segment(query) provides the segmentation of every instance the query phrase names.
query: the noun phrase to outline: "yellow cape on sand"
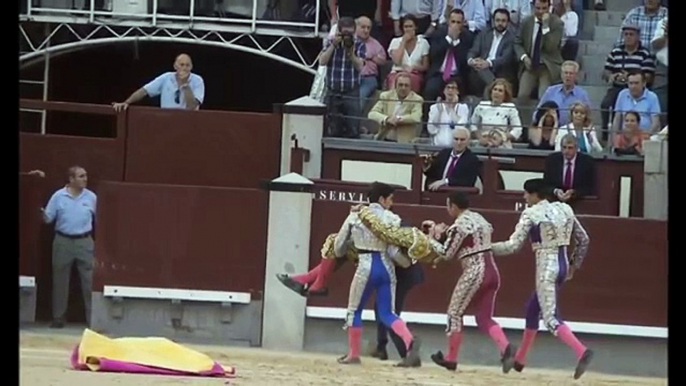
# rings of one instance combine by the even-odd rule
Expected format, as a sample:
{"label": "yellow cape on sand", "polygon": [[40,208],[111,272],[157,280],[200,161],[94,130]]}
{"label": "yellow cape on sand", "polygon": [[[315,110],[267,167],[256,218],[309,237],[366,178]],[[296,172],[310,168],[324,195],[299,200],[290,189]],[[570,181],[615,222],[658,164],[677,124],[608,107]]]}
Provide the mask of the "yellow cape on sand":
{"label": "yellow cape on sand", "polygon": [[91,371],[98,371],[99,361],[87,360],[91,358],[105,358],[111,361],[116,361],[132,363],[140,365],[198,374],[211,372],[216,362],[206,355],[180,345],[168,339],[159,337],[133,338],[128,337],[112,339],[99,334],[89,329],[85,329],[80,343],[78,347],[78,363],[87,365]]}

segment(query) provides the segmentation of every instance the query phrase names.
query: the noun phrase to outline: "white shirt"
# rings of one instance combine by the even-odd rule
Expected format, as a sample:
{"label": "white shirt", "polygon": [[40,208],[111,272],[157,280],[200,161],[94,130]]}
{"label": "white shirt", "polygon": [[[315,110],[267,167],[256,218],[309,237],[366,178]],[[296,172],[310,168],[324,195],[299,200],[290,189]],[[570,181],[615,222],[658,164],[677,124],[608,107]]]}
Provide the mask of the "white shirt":
{"label": "white shirt", "polygon": [[466,127],[469,119],[469,107],[463,103],[457,103],[454,107],[454,109],[450,109],[446,103],[441,102],[433,104],[430,108],[427,129],[432,138],[434,145],[444,147],[451,147],[453,142],[453,132],[456,126]]}
{"label": "white shirt", "polygon": [[[420,36],[417,36],[415,47],[412,52],[408,55],[406,48],[403,53],[402,65],[400,67],[394,63],[392,69],[393,72],[403,71],[403,65],[415,67],[421,65],[423,57],[429,55],[430,46],[427,40]],[[388,49],[389,55],[393,56],[393,51],[399,47],[403,37],[398,37],[391,40]]]}
{"label": "white shirt", "polygon": [[[651,43],[665,35],[665,28],[664,28],[668,18],[666,17],[658,22],[658,26],[653,37]],[[668,66],[668,46],[667,44],[655,54],[657,60],[666,66]]]}
{"label": "white shirt", "polygon": [[574,37],[578,35],[579,19],[578,14],[575,12],[570,10],[565,13],[561,18],[564,24],[564,31],[563,36],[561,41],[561,45],[564,45],[568,38]]}
{"label": "white shirt", "polygon": [[491,126],[511,135],[516,139],[520,138],[522,131],[522,125],[519,113],[514,103],[508,102],[494,107],[490,101],[481,101],[475,108],[471,118],[471,124],[477,127],[480,125],[485,129]]}
{"label": "white shirt", "polygon": [[569,123],[559,129],[558,133],[556,138],[555,151],[561,151],[562,140],[566,134],[571,134],[575,136],[580,141],[584,141],[585,146],[589,153],[594,152],[601,152],[604,150],[598,140],[595,128],[592,126],[584,128],[583,132],[586,134],[580,138],[577,136],[577,132],[574,128],[573,123]]}
{"label": "white shirt", "polygon": [[489,53],[487,59],[492,67],[493,66],[492,61],[496,59],[496,55],[500,44],[502,41],[503,37],[507,32],[507,30],[503,31],[503,33],[499,33],[494,29],[493,39]]}

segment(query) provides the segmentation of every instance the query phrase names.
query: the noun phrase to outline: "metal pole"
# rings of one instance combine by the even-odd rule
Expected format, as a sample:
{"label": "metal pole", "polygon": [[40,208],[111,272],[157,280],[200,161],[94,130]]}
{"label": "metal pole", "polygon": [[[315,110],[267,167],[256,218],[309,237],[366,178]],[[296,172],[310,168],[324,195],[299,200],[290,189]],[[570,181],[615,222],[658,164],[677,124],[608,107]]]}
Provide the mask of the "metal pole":
{"label": "metal pole", "polygon": [[[50,53],[46,51],[44,62],[44,69],[43,78],[44,76],[43,85],[43,101],[48,101],[48,90],[49,80],[50,58]],[[44,135],[46,134],[47,112],[46,110],[42,110],[41,119],[41,134]]]}
{"label": "metal pole", "polygon": [[30,16],[31,16],[32,12],[32,1],[34,0],[26,0],[27,2],[27,15]]}
{"label": "metal pole", "polygon": [[190,9],[189,22],[189,26],[192,26],[194,13],[195,7],[195,0],[190,0]]}
{"label": "metal pole", "polygon": [[315,19],[314,34],[317,35],[319,31],[320,16],[320,12],[321,0],[316,0],[316,12]]}
{"label": "metal pole", "polygon": [[158,4],[158,0],[153,0],[152,19],[152,26],[156,26],[157,24],[157,18]]}
{"label": "metal pole", "polygon": [[95,0],[90,0],[89,22],[91,23],[95,22],[94,21]]}
{"label": "metal pole", "polygon": [[254,33],[256,30],[257,9],[257,0],[253,0],[252,5],[252,12],[251,29],[251,33]]}

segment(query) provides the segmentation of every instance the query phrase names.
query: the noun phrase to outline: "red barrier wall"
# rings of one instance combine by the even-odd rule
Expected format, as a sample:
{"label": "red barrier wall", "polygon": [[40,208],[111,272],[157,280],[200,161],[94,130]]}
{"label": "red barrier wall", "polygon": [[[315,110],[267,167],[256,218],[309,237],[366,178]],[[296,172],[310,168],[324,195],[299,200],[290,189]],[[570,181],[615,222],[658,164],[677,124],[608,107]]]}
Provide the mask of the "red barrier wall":
{"label": "red barrier wall", "polygon": [[125,181],[132,182],[235,187],[258,188],[260,179],[272,179],[278,177],[280,160],[281,118],[275,114],[263,114],[211,111],[173,111],[140,107],[129,109],[127,121],[128,132]]}
{"label": "red barrier wall", "polygon": [[98,234],[95,244],[96,265],[94,277],[94,290],[99,291],[106,285],[115,285],[233,291],[249,291],[260,297],[264,286],[264,271],[266,258],[268,193],[260,190],[105,182],[100,188],[97,218]]}
{"label": "red barrier wall", "polygon": [[[561,315],[565,320],[589,322],[667,327],[667,223],[663,221],[587,216],[578,216],[591,236],[590,252],[581,271],[563,287],[560,300]],[[524,305],[534,287],[534,258],[528,244],[517,255],[497,257],[502,282],[497,301],[496,316],[524,318]],[[454,286],[461,272],[459,262],[453,261],[440,270],[425,266],[425,282],[410,293],[407,300],[406,311],[444,313]],[[314,201],[312,218],[311,265],[318,264],[321,244],[327,234],[337,231],[348,212],[351,203],[324,201]],[[350,263],[331,276],[329,297],[325,298],[311,298],[308,304],[314,306],[343,307],[347,305],[348,290],[354,268]],[[444,208],[437,207],[396,204],[395,210],[404,220],[417,226],[425,219],[448,222],[449,218]],[[494,241],[500,241],[509,237],[518,219],[519,213],[507,211],[479,210],[495,227]]]}

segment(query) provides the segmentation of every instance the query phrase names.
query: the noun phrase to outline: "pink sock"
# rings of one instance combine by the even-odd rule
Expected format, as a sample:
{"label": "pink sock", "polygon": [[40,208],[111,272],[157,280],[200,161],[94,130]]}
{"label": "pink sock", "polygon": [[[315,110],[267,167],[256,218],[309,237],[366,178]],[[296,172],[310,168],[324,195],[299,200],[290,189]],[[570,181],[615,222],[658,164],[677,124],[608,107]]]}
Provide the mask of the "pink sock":
{"label": "pink sock", "polygon": [[586,348],[575,336],[569,327],[565,324],[561,324],[557,329],[557,337],[574,350],[577,360],[580,359],[586,350]]}
{"label": "pink sock", "polygon": [[520,346],[515,355],[515,361],[521,364],[525,364],[527,355],[532,346],[533,346],[534,340],[538,331],[534,329],[525,329],[524,332],[522,341]]}
{"label": "pink sock", "polygon": [[335,259],[322,259],[319,265],[319,269],[317,273],[316,278],[308,290],[318,290],[324,287],[327,281],[327,279],[330,274],[334,270],[336,263]]}
{"label": "pink sock", "polygon": [[361,338],[361,334],[362,332],[361,327],[349,327],[348,330],[349,350],[348,355],[348,359],[358,358],[360,354]]}
{"label": "pink sock", "polygon": [[447,353],[444,359],[449,362],[457,362],[459,350],[461,344],[462,338],[462,332],[455,331],[449,335],[448,340],[448,346]]}
{"label": "pink sock", "polygon": [[304,285],[309,284],[315,281],[318,275],[320,268],[321,263],[315,267],[308,272],[304,274],[296,275],[291,277],[291,279],[299,283]]}
{"label": "pink sock", "polygon": [[391,326],[392,331],[396,333],[404,342],[408,351],[413,338],[411,333],[402,319],[396,319]]}
{"label": "pink sock", "polygon": [[491,338],[497,346],[501,354],[504,353],[509,343],[509,342],[502,329],[498,324],[495,324],[488,329],[488,333]]}

